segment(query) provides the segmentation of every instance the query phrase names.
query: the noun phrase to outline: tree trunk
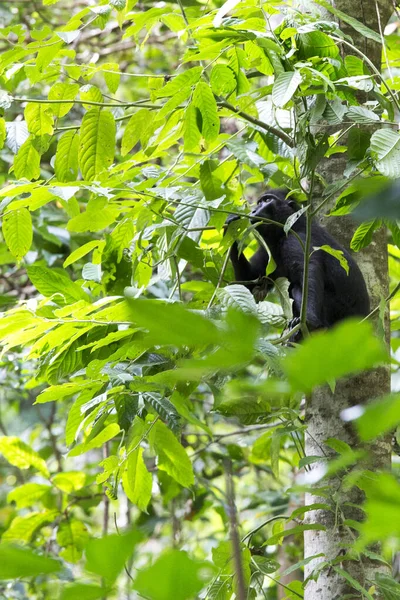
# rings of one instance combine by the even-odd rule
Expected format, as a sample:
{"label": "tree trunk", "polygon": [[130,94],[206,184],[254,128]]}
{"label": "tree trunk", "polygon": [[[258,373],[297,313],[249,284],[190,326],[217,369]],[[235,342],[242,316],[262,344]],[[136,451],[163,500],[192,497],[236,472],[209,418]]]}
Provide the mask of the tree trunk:
{"label": "tree trunk", "polygon": [[[337,382],[334,394],[325,386],[315,390],[307,407],[306,416],[308,427],[306,442],[306,454],[310,456],[330,456],[334,454],[324,443],[330,437],[343,440],[354,449],[361,446],[351,423],[345,423],[340,416],[342,410],[356,404],[365,404],[370,400],[390,391],[390,372],[388,368],[382,367]],[[305,557],[323,553],[324,557],[313,560],[305,568],[305,580],[309,577],[320,561],[336,559],[347,547],[352,546],[356,534],[349,526],[342,523],[348,518],[359,522],[364,518],[360,508],[364,500],[363,493],[357,488],[343,491],[339,476],[329,482],[335,503],[334,511],[315,510],[308,513],[307,522],[323,524],[327,531],[305,531]],[[369,290],[372,308],[378,305],[381,299],[388,294],[387,242],[385,229],[375,232],[373,242],[355,257],[363,272]],[[355,589],[349,586],[345,579],[332,568],[324,568],[316,581],[311,580],[306,583],[305,600],[338,600],[347,597],[360,597]],[[378,33],[384,28],[392,12],[391,2],[384,0],[379,2],[379,19],[375,0],[338,0],[335,4],[337,9],[365,24]],[[364,556],[362,561],[346,561],[339,565],[364,587],[369,588],[378,570],[382,571],[382,565]],[[369,445],[369,461],[367,467],[373,470],[390,469],[391,449],[391,440],[389,435]],[[381,63],[381,46],[357,32],[342,21],[341,30],[353,39],[354,46],[366,54],[379,70]],[[347,249],[354,230],[354,224],[350,217],[336,217],[324,220],[324,225]],[[346,155],[338,154],[329,158],[322,168],[323,176],[329,184],[342,178],[346,162]],[[305,503],[327,502],[326,498],[320,498],[307,493]],[[389,320],[386,314],[385,337],[389,341]],[[349,54],[349,47],[343,47],[344,52]],[[318,462],[312,466],[317,469]]]}

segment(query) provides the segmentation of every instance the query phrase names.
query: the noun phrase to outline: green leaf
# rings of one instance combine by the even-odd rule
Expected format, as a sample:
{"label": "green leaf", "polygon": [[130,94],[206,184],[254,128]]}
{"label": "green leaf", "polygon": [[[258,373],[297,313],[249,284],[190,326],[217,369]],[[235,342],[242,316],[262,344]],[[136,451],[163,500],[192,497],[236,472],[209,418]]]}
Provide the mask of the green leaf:
{"label": "green leaf", "polygon": [[75,232],[83,232],[90,231],[94,232],[102,230],[114,223],[120,211],[117,206],[109,204],[106,198],[102,197],[94,197],[89,200],[86,211],[79,214],[71,219],[68,223],[67,230]]}
{"label": "green leaf", "polygon": [[34,577],[41,574],[46,574],[55,573],[61,570],[62,566],[60,562],[54,559],[35,553],[31,550],[4,543],[0,545],[0,580],[15,579],[29,577]]}
{"label": "green leaf", "polygon": [[190,151],[197,147],[200,141],[201,137],[201,133],[199,129],[198,121],[198,117],[200,113],[192,101],[187,107],[185,111],[184,120],[184,147],[185,151]]}
{"label": "green leaf", "polygon": [[53,104],[49,105],[54,115],[58,118],[60,118],[64,116],[70,111],[73,106],[73,102],[67,102],[67,100],[74,100],[78,93],[80,88],[79,84],[74,84],[57,82],[50,88],[48,96],[48,100],[53,100],[66,101],[65,103]]}
{"label": "green leaf", "polygon": [[[380,121],[380,116],[368,109],[362,106],[351,106],[346,113],[346,117],[353,121],[357,123],[365,124],[369,124],[372,122]],[[363,131],[354,129],[353,129],[350,131]]]}
{"label": "green leaf", "polygon": [[361,439],[366,441],[373,439],[390,430],[400,423],[400,394],[398,393],[379,398],[365,407],[365,412],[356,421],[356,425]]}
{"label": "green leaf", "polygon": [[232,284],[218,290],[218,297],[224,307],[236,308],[237,309],[250,314],[257,315],[257,305],[252,293],[242,285],[238,284]]}
{"label": "green leaf", "polygon": [[341,20],[349,24],[358,32],[364,37],[368,38],[374,41],[380,45],[382,44],[382,40],[379,34],[362,23],[354,18],[339,10],[334,7],[328,2],[325,0],[316,0],[317,3],[336,16]]}
{"label": "green leaf", "polygon": [[105,242],[101,240],[95,240],[88,242],[71,253],[63,263],[63,267],[65,268],[77,261],[81,258],[85,256],[94,249],[99,247],[99,246],[103,247],[105,244]]}
{"label": "green leaf", "polygon": [[79,135],[77,131],[68,131],[62,135],[58,142],[55,160],[55,171],[57,178],[60,182],[76,181],[78,174],[78,159]]}
{"label": "green leaf", "polygon": [[147,109],[140,109],[132,116],[127,125],[122,136],[121,151],[122,156],[126,156],[127,153],[131,151],[134,146],[141,140],[143,145],[143,137],[149,125],[153,119],[151,112]]}
{"label": "green leaf", "polygon": [[299,37],[299,41],[300,55],[305,59],[317,56],[320,57],[326,57],[335,58],[339,53],[339,49],[334,41],[330,36],[323,32],[318,30],[300,34]]}
{"label": "green leaf", "polygon": [[376,168],[384,175],[394,178],[400,177],[400,135],[391,129],[380,129],[374,132],[371,137],[371,150],[376,156]]}
{"label": "green leaf", "polygon": [[361,224],[357,229],[354,234],[350,244],[351,249],[356,252],[360,250],[370,244],[372,240],[373,232],[380,227],[382,223],[380,219],[374,219],[376,220],[366,222]]}
{"label": "green leaf", "polygon": [[77,597],[80,600],[96,600],[104,598],[104,594],[107,594],[107,589],[96,585],[85,584],[81,584],[76,584],[68,585],[63,585],[61,593],[59,600],[76,600]]}
{"label": "green leaf", "polygon": [[336,566],[333,566],[333,569],[340,575],[355,589],[362,594],[362,598],[367,598],[367,600],[374,600],[373,596],[356,580],[346,571],[340,567]]}
{"label": "green leaf", "polygon": [[213,94],[209,86],[203,82],[199,82],[196,87],[193,97],[193,103],[200,111],[202,119],[202,134],[207,142],[211,142],[218,137],[220,125],[217,109],[217,105]]}
{"label": "green leaf", "polygon": [[349,273],[349,267],[348,262],[344,255],[344,251],[334,249],[328,245],[322,245],[324,246],[317,247],[313,247],[313,251],[316,251],[321,250],[334,257],[338,260],[341,266],[346,272],[347,276]]}
{"label": "green leaf", "polygon": [[36,103],[28,103],[24,111],[25,118],[29,132],[36,136],[40,136],[46,134],[53,135],[53,116],[51,108],[48,104]]}
{"label": "green leaf", "polygon": [[86,549],[86,569],[90,572],[105,578],[108,582],[113,583],[116,579],[126,563],[132,555],[136,545],[141,540],[141,535],[137,530],[120,535],[116,534],[107,535],[101,538],[89,540]]}
{"label": "green leaf", "polygon": [[110,92],[114,94],[117,92],[119,85],[120,81],[120,77],[119,66],[117,63],[106,63],[101,66],[105,82]]}
{"label": "green leaf", "polygon": [[[348,320],[325,332],[317,332],[303,342],[301,347],[290,353],[282,362],[282,366],[288,377],[290,383],[295,390],[303,391],[308,394],[318,385],[329,382],[335,379],[370,368],[387,359],[387,353],[381,341],[376,338],[373,334],[371,325],[366,322],[358,322],[354,320]],[[329,355],[329,362],[325,359]]]}
{"label": "green leaf", "polygon": [[14,161],[14,172],[17,179],[29,179],[27,180],[38,179],[40,176],[40,156],[33,144],[32,138],[28,138],[20,147]]}
{"label": "green leaf", "polygon": [[[103,96],[101,92],[98,87],[88,84],[80,88],[80,99],[83,101],[102,103],[103,101]],[[88,110],[92,110],[94,105],[88,104],[83,104],[84,108]]]}
{"label": "green leaf", "polygon": [[158,457],[158,468],[164,471],[184,487],[190,487],[194,482],[194,476],[191,462],[185,450],[169,428],[160,421],[158,421],[152,429],[149,435],[149,439]]}
{"label": "green leaf", "polygon": [[91,181],[99,174],[110,167],[114,158],[115,142],[116,130],[114,117],[111,112],[102,110],[93,109],[86,113],[82,120],[78,156],[79,165],[84,179]]}
{"label": "green leaf", "polygon": [[6,125],[5,122],[4,118],[0,117],[0,149],[2,149],[4,145],[7,135]]}
{"label": "green leaf", "polygon": [[120,426],[116,423],[111,423],[104,428],[101,432],[89,441],[84,443],[78,444],[69,452],[69,456],[78,456],[87,452],[95,448],[101,447],[102,445],[110,440],[120,433]]}
{"label": "green leaf", "polygon": [[[146,328],[149,332],[149,342],[156,344],[199,346],[216,343],[219,337],[217,328],[212,321],[206,319],[202,316],[186,309],[182,304],[174,303],[169,303],[156,300],[129,299],[127,302],[130,308],[132,322],[137,324],[138,326]],[[185,328],[182,327],[182,323],[185,323]]]}
{"label": "green leaf", "polygon": [[212,566],[208,563],[197,561],[190,558],[186,552],[175,550],[169,550],[156,560],[152,566],[140,569],[133,584],[134,589],[138,591],[141,596],[155,600],[190,600],[198,596],[198,594],[204,586],[211,578],[213,574]]}
{"label": "green leaf", "polygon": [[59,302],[71,303],[81,300],[88,300],[88,296],[79,285],[71,281],[66,274],[60,273],[50,268],[39,266],[32,266],[27,268],[27,272],[30,279],[38,291],[46,297],[52,297]]}
{"label": "green leaf", "polygon": [[306,525],[299,525],[292,528],[287,529],[283,530],[276,534],[270,537],[265,543],[265,545],[271,545],[282,544],[283,538],[300,533],[306,531],[310,531],[314,530],[317,531],[326,531],[326,527],[320,524],[310,524]]}
{"label": "green leaf", "polygon": [[58,544],[63,548],[60,554],[67,562],[76,563],[81,559],[83,549],[89,538],[89,534],[87,528],[84,523],[73,518],[69,518],[66,520],[61,522],[58,528],[56,539]]}
{"label": "green leaf", "polygon": [[8,212],[4,215],[2,227],[4,238],[8,248],[17,261],[20,261],[29,250],[31,246],[33,238],[32,219],[29,211],[25,208],[21,208],[21,209]]}
{"label": "green leaf", "polygon": [[199,80],[203,71],[203,67],[194,67],[180,74],[175,77],[170,81],[162,88],[156,91],[159,98],[172,96],[179,92],[183,88],[196,84]]}
{"label": "green leaf", "polygon": [[302,76],[298,71],[282,72],[275,80],[272,91],[272,99],[275,106],[282,108],[289,102],[298,88],[302,81]]}
{"label": "green leaf", "polygon": [[235,75],[233,71],[230,67],[224,65],[218,64],[213,67],[211,72],[210,79],[210,83],[212,91],[216,95],[230,95],[236,88],[236,79]]}
{"label": "green leaf", "polygon": [[143,458],[143,448],[138,448],[138,449],[130,453],[128,457],[126,470],[123,475],[123,484],[124,490],[129,500],[139,508],[142,512],[147,512],[147,506],[151,499],[152,483],[152,477],[145,465]]}
{"label": "green leaf", "polygon": [[44,526],[54,522],[60,515],[59,510],[47,510],[40,512],[32,512],[23,516],[18,516],[13,519],[10,526],[8,528],[2,535],[2,541],[19,542],[23,542],[27,543],[31,542],[38,531]]}
{"label": "green leaf", "polygon": [[200,165],[200,181],[201,187],[207,200],[213,200],[219,198],[224,195],[223,182],[212,173],[219,167],[217,161],[207,160]]}
{"label": "green leaf", "polygon": [[9,463],[21,469],[28,469],[30,466],[37,470],[47,478],[49,474],[45,461],[28,445],[17,437],[9,436],[2,436],[0,439],[0,452]]}
{"label": "green leaf", "polygon": [[19,508],[27,508],[39,502],[43,497],[47,495],[51,488],[49,485],[34,483],[26,483],[11,490],[7,497],[7,503],[15,502],[18,509]]}

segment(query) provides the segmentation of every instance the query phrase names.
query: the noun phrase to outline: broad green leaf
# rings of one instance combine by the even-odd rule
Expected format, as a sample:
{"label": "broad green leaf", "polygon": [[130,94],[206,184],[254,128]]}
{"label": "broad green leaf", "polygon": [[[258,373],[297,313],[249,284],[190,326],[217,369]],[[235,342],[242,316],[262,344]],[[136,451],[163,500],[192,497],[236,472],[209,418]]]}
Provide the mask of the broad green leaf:
{"label": "broad green leaf", "polygon": [[343,251],[334,249],[331,246],[327,245],[322,245],[324,246],[317,247],[313,247],[313,252],[320,250],[321,250],[336,258],[338,261],[341,267],[345,270],[347,275],[349,274],[349,267],[348,262],[344,255]]}
{"label": "broad green leaf", "polygon": [[123,569],[125,564],[132,555],[136,545],[141,539],[140,534],[137,530],[120,535],[116,534],[107,535],[101,538],[90,539],[86,546],[86,569],[90,572],[105,578],[108,582],[113,583]]}
{"label": "broad green leaf", "polygon": [[223,306],[227,308],[235,308],[244,312],[257,315],[257,305],[252,293],[242,285],[238,284],[232,284],[218,290],[218,296]]}
{"label": "broad green leaf", "polygon": [[120,433],[120,426],[116,423],[110,423],[97,435],[89,441],[78,444],[69,452],[69,456],[78,456],[87,452],[95,448],[99,448],[105,443],[112,439]]}
{"label": "broad green leaf", "polygon": [[170,429],[160,421],[158,421],[152,429],[149,435],[149,439],[158,458],[158,468],[164,471],[184,487],[190,487],[194,482],[194,476],[191,462],[185,450]]}
{"label": "broad green leaf", "polygon": [[[80,99],[84,102],[88,102],[103,103],[103,96],[101,92],[98,87],[88,84],[81,87],[80,90]],[[86,103],[82,105],[88,110],[92,110],[93,106],[92,104],[86,104]]]}
{"label": "broad green leaf", "polygon": [[202,118],[202,134],[207,142],[211,142],[218,137],[220,125],[217,109],[217,105],[213,94],[208,84],[203,82],[199,82],[196,87],[193,97],[193,103],[200,111]]}
{"label": "broad green leaf", "polygon": [[334,58],[339,55],[339,49],[333,40],[325,33],[319,30],[315,30],[310,32],[299,34],[299,47],[302,58],[310,58],[316,56]]}
{"label": "broad green leaf", "polygon": [[59,510],[47,510],[40,512],[33,512],[20,516],[15,517],[6,531],[2,534],[2,541],[19,542],[28,543],[32,541],[35,535],[41,528],[50,523],[53,523],[60,515]]}
{"label": "broad green leaf", "polygon": [[347,142],[348,146],[348,154],[349,160],[362,160],[370,144],[370,132],[363,130],[365,129],[357,128],[353,127],[348,134],[348,138]]}
{"label": "broad green leaf", "polygon": [[43,497],[47,495],[51,489],[49,485],[34,483],[27,483],[17,487],[10,491],[7,497],[7,503],[15,502],[18,508],[26,508],[32,506],[40,501]]}
{"label": "broad green leaf", "polygon": [[28,127],[28,131],[34,135],[39,136],[47,134],[52,135],[53,131],[53,116],[52,111],[49,105],[44,103],[28,103],[24,111],[25,119]]}
{"label": "broad green leaf", "polygon": [[78,159],[79,135],[77,131],[68,131],[62,135],[58,142],[55,160],[55,171],[57,178],[60,182],[76,181],[78,174]]}
{"label": "broad green leaf", "polygon": [[380,227],[382,223],[380,219],[374,219],[376,220],[366,222],[361,224],[356,230],[351,241],[350,246],[353,251],[358,251],[370,244],[372,240],[373,232]]}
{"label": "broad green leaf", "polygon": [[147,506],[151,499],[152,483],[152,477],[145,465],[143,458],[143,448],[139,448],[129,454],[126,465],[126,470],[123,475],[123,484],[124,490],[129,500],[141,510],[147,513]]}
{"label": "broad green leaf", "polygon": [[165,118],[168,114],[174,110],[183,102],[188,99],[191,94],[191,87],[187,87],[182,89],[173,96],[164,104],[162,108],[157,114],[157,120],[161,120]]}
{"label": "broad green leaf", "polygon": [[212,566],[208,563],[191,559],[185,551],[169,550],[158,558],[152,566],[140,569],[137,574],[133,585],[134,589],[138,591],[141,596],[153,600],[190,600],[198,596],[198,594],[213,575],[213,571]]}
{"label": "broad green leaf", "polygon": [[89,534],[87,528],[84,523],[72,518],[68,518],[60,523],[56,536],[57,542],[62,548],[60,556],[70,563],[76,563],[82,558],[83,549],[89,538]]}
{"label": "broad green leaf", "polygon": [[346,571],[340,567],[334,566],[334,570],[346,580],[350,585],[352,587],[356,590],[362,594],[362,598],[366,598],[368,600],[374,600],[373,596],[355,579]]}
{"label": "broad green leaf", "polygon": [[200,346],[217,343],[219,337],[217,328],[212,321],[206,319],[202,316],[186,309],[182,304],[164,302],[157,300],[131,299],[127,301],[130,308],[132,322],[141,327],[146,328],[149,332],[150,343],[158,344]]}
{"label": "broad green leaf", "polygon": [[236,78],[234,73],[232,69],[225,65],[218,64],[213,67],[210,77],[210,82],[211,88],[214,94],[219,95],[230,95],[236,88]]}
{"label": "broad green leaf", "polygon": [[32,266],[27,268],[27,272],[30,279],[38,291],[46,297],[53,297],[56,301],[68,303],[75,302],[82,299],[88,301],[88,296],[78,284],[71,281],[67,275],[49,268],[40,266]]}
{"label": "broad green leaf", "polygon": [[213,173],[218,167],[218,161],[206,160],[200,166],[200,181],[201,187],[207,200],[214,200],[223,196],[225,192],[224,190],[222,181]]}
{"label": "broad green leaf", "polygon": [[392,429],[400,423],[400,394],[398,393],[379,398],[372,403],[367,405],[363,414],[356,421],[356,427],[362,440],[371,440]]}
{"label": "broad green leaf", "polygon": [[[301,347],[290,353],[282,362],[282,366],[288,377],[290,383],[295,390],[303,391],[308,394],[317,386],[335,379],[370,368],[386,360],[387,354],[381,341],[374,336],[370,323],[348,320],[325,332],[317,332],[302,343]],[[329,355],[329,361],[325,360]]]}
{"label": "broad green leaf", "polygon": [[380,45],[382,44],[382,40],[380,35],[375,31],[371,29],[356,19],[348,15],[344,12],[337,9],[325,0],[316,0],[317,3],[336,16],[342,21],[346,22],[350,25],[358,32],[364,37],[368,38],[373,40]]}
{"label": "broad green leaf", "polygon": [[[363,124],[364,123],[368,124],[372,122],[379,121],[380,119],[379,115],[370,110],[365,107],[361,106],[351,106],[346,113],[346,117],[355,122]],[[363,130],[353,129],[350,131],[361,131]]]}
{"label": "broad green leaf", "polygon": [[309,524],[307,525],[299,525],[292,528],[287,529],[283,530],[276,534],[270,537],[265,543],[265,545],[277,545],[275,544],[281,545],[283,538],[288,537],[286,536],[294,535],[298,533],[302,533],[305,531],[313,531],[311,530],[320,531],[326,531],[326,527],[320,524]]}
{"label": "broad green leaf", "polygon": [[400,523],[398,516],[400,509],[400,484],[392,474],[366,471],[362,477],[357,480],[357,486],[365,491],[367,498],[366,503],[362,506],[367,516],[366,520],[361,524],[360,537],[357,545],[358,549],[362,549],[373,541],[393,540],[400,537]]}
{"label": "broad green leaf", "polygon": [[185,111],[184,120],[184,147],[185,151],[190,151],[197,147],[201,139],[201,133],[199,129],[198,118],[201,115],[192,101],[187,107]]}
{"label": "broad green leaf", "polygon": [[49,105],[54,115],[58,118],[65,116],[70,111],[73,106],[73,102],[66,102],[69,100],[74,100],[79,92],[80,87],[79,84],[74,84],[58,82],[49,89],[48,99],[60,101],[60,104],[53,103]]}
{"label": "broad green leaf", "polygon": [[113,95],[117,92],[119,85],[120,81],[120,77],[119,66],[117,63],[106,63],[102,65],[101,69],[103,73],[104,79],[109,90]]}
{"label": "broad green leaf", "polygon": [[14,161],[14,171],[16,178],[21,179],[29,179],[27,180],[38,179],[40,176],[40,156],[33,144],[32,138],[28,138],[20,147]]}
{"label": "broad green leaf", "polygon": [[75,600],[79,597],[79,600],[98,600],[104,598],[104,594],[107,594],[107,589],[102,586],[87,584],[83,584],[77,583],[72,585],[67,584],[62,586],[61,596],[60,594],[59,600]]}
{"label": "broad green leaf", "polygon": [[33,577],[43,574],[55,573],[61,570],[62,566],[60,562],[52,558],[34,553],[32,550],[4,543],[0,544],[0,579],[3,580]]}
{"label": "broad green leaf", "polygon": [[193,85],[197,83],[200,79],[203,68],[201,67],[194,67],[174,77],[162,88],[157,91],[157,95],[159,98],[172,96],[177,93],[182,89]]}
{"label": "broad green leaf", "polygon": [[143,139],[143,136],[147,129],[153,118],[151,112],[147,109],[140,109],[131,117],[126,126],[122,137],[121,150],[122,157],[129,153],[137,143],[138,141]]}
{"label": "broad green leaf", "polygon": [[400,177],[400,135],[391,129],[380,129],[374,132],[371,137],[371,150],[376,156],[376,166],[380,173],[389,177],[396,178]]}
{"label": "broad green leaf", "polygon": [[114,117],[111,112],[103,110],[92,109],[87,112],[83,118],[80,131],[80,138],[78,156],[79,165],[84,178],[90,181],[96,178],[97,175],[111,166],[114,158],[116,129]]}
{"label": "broad green leaf", "polygon": [[68,223],[67,229],[70,231],[79,232],[83,232],[90,231],[94,232],[102,230],[114,223],[120,212],[119,208],[115,205],[110,205],[105,197],[94,197],[88,202],[86,211],[79,214],[71,219]]}
{"label": "broad green leaf", "polygon": [[21,469],[28,469],[30,466],[37,470],[47,478],[49,474],[45,461],[39,456],[40,455],[19,438],[11,436],[0,436],[0,452],[9,463]]}
{"label": "broad green leaf", "polygon": [[275,106],[283,108],[291,99],[295,93],[302,81],[302,77],[300,73],[296,71],[288,71],[280,74],[275,81],[272,91],[272,99]]}
{"label": "broad green leaf", "polygon": [[72,264],[84,256],[85,256],[94,249],[100,246],[104,246],[105,242],[101,240],[94,240],[89,242],[88,242],[82,246],[71,253],[63,263],[63,267],[65,268]]}
{"label": "broad green leaf", "polygon": [[85,473],[81,471],[62,471],[64,472],[56,473],[52,478],[52,483],[59,489],[66,493],[70,494],[79,490],[83,488],[86,482],[87,477]]}
{"label": "broad green leaf", "polygon": [[4,215],[2,226],[3,235],[8,248],[17,261],[20,261],[29,250],[31,246],[33,237],[32,221],[30,213],[26,208],[21,208],[21,209],[8,212]]}
{"label": "broad green leaf", "polygon": [[322,116],[329,124],[334,125],[341,123],[347,111],[347,107],[343,104],[339,98],[335,98],[334,100],[327,105]]}
{"label": "broad green leaf", "polygon": [[0,149],[2,149],[4,145],[6,139],[7,133],[6,126],[4,118],[0,117]]}
{"label": "broad green leaf", "polygon": [[94,387],[96,385],[101,385],[97,382],[90,381],[84,381],[73,383],[63,383],[65,384],[51,386],[44,390],[36,399],[36,403],[44,403],[52,401],[61,400],[65,398],[69,397],[88,388]]}

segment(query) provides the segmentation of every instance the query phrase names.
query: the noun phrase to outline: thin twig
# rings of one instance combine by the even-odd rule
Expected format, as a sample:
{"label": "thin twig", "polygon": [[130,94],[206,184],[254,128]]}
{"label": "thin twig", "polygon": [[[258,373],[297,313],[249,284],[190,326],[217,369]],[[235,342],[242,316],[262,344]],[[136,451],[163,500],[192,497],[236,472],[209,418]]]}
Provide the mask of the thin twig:
{"label": "thin twig", "polygon": [[227,458],[224,462],[226,473],[226,494],[228,506],[228,511],[230,526],[230,534],[232,546],[233,556],[235,567],[236,583],[236,594],[237,600],[246,600],[246,591],[241,552],[241,545],[238,531],[237,514],[235,502],[234,487],[232,475],[232,462]]}

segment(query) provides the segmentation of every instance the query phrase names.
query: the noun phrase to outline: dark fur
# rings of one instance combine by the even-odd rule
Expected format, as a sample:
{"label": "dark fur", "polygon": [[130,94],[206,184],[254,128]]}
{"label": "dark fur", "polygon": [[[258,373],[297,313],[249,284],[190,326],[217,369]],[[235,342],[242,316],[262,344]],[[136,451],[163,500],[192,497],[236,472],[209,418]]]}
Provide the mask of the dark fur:
{"label": "dark fur", "polygon": [[[314,252],[310,258],[308,284],[307,323],[310,330],[329,327],[347,317],[353,316],[364,317],[370,312],[370,305],[366,285],[360,270],[351,255],[322,227],[313,222],[312,229],[311,248],[326,245],[343,252],[349,266],[349,275],[342,267],[336,258],[321,250]],[[269,289],[273,286],[273,281],[280,277],[286,277],[290,283],[289,294],[293,301],[293,315],[296,322],[300,316],[302,297],[304,262],[304,253],[296,236],[291,233],[285,234],[282,227],[260,222],[257,229],[265,241],[277,266],[276,270],[268,276],[270,281]],[[231,260],[234,268],[236,280],[250,282],[245,284],[248,289],[254,292],[258,285],[256,280],[265,276],[267,264],[269,259],[267,251],[261,245],[248,262],[243,253],[239,254],[238,245],[235,240],[231,250]],[[286,193],[282,190],[270,190],[261,196],[250,216],[252,223],[257,222],[257,217],[264,217],[284,224],[290,215],[298,211],[300,207],[292,200],[286,200]],[[306,236],[306,219],[303,214],[292,227],[305,244]],[[239,217],[231,216],[227,219],[227,224]]]}

